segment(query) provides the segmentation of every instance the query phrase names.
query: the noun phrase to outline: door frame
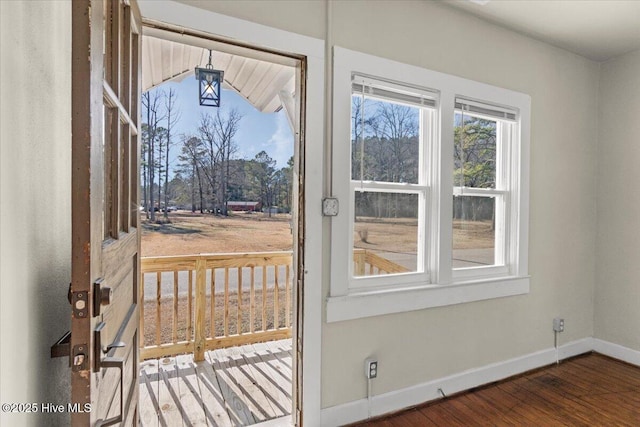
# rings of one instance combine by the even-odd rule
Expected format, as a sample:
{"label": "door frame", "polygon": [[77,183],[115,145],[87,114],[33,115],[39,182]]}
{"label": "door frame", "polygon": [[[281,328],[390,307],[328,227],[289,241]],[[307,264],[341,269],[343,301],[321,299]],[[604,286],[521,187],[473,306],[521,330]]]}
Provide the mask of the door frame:
{"label": "door frame", "polygon": [[299,209],[304,215],[299,220],[302,247],[296,246],[302,256],[303,271],[298,271],[299,284],[297,283],[302,311],[302,335],[294,329],[294,334],[302,337],[302,360],[297,360],[298,368],[302,370],[301,393],[303,409],[300,424],[306,426],[319,426],[321,407],[321,347],[323,268],[323,219],[320,207],[323,188],[325,125],[324,127],[325,41],[208,11],[172,2],[143,2],[139,4],[143,20],[165,23],[169,26],[176,26],[213,35],[227,41],[238,41],[247,46],[304,57],[306,61],[306,71],[302,70],[307,81],[302,83],[305,88],[304,121],[301,125],[303,134],[299,136],[299,149],[303,163],[300,167],[304,181]]}

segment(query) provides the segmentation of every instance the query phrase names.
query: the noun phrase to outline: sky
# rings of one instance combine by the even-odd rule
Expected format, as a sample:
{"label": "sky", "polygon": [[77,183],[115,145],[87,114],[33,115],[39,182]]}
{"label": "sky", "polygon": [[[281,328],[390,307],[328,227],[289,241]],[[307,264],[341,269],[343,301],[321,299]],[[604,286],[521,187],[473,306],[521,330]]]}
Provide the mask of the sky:
{"label": "sky", "polygon": [[[236,108],[242,116],[234,141],[238,149],[236,154],[236,158],[253,159],[257,153],[263,150],[276,161],[276,168],[283,168],[293,153],[294,144],[292,132],[287,119],[284,109],[276,113],[261,113],[242,97],[232,90],[223,90],[221,96],[221,113],[228,113],[232,108]],[[172,152],[170,156],[171,170],[178,165],[177,156],[180,154],[182,135],[197,135],[198,124],[202,114],[216,114],[216,108],[200,106],[198,100],[198,83],[193,74],[179,82],[167,82],[152,90],[163,90],[167,91],[171,88],[175,89],[177,95],[176,106],[180,113],[180,119],[173,134],[177,137],[172,139]],[[142,118],[146,117],[143,110]]]}

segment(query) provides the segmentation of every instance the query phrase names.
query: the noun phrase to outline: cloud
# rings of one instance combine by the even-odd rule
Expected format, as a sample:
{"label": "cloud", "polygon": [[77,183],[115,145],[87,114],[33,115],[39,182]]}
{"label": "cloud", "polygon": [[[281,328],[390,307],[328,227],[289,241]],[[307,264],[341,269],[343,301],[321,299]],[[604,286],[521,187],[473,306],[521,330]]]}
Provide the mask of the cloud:
{"label": "cloud", "polygon": [[277,162],[277,168],[281,168],[286,166],[289,159],[293,155],[294,147],[294,141],[293,134],[284,111],[282,110],[276,114],[276,129],[270,138],[267,142],[267,151],[272,158]]}

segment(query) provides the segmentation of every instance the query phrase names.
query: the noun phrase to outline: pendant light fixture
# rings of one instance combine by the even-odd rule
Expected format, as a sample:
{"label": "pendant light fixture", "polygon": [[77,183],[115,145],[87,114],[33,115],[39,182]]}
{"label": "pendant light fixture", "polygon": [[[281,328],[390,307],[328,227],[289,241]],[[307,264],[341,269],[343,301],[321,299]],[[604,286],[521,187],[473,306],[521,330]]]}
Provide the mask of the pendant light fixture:
{"label": "pendant light fixture", "polygon": [[195,76],[199,83],[199,104],[202,106],[219,107],[220,105],[221,86],[223,79],[224,71],[214,69],[212,63],[212,51],[209,49],[209,60],[205,68],[197,67],[195,69]]}

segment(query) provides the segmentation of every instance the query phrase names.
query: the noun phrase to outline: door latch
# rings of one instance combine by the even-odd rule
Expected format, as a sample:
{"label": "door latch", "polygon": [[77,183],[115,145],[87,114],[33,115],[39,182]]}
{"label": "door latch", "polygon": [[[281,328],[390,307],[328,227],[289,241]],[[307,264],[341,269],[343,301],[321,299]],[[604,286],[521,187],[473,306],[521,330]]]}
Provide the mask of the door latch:
{"label": "door latch", "polygon": [[72,367],[72,371],[76,372],[81,371],[87,370],[88,359],[87,355],[88,351],[88,346],[85,344],[80,344],[73,347],[73,352],[71,361]]}
{"label": "door latch", "polygon": [[82,291],[76,292],[71,292],[71,301],[73,312],[74,317],[79,318],[87,318],[89,309],[88,304],[88,292]]}

